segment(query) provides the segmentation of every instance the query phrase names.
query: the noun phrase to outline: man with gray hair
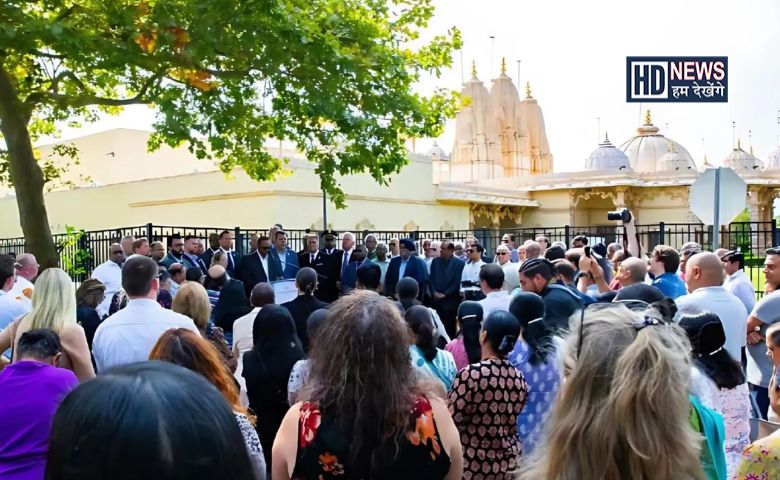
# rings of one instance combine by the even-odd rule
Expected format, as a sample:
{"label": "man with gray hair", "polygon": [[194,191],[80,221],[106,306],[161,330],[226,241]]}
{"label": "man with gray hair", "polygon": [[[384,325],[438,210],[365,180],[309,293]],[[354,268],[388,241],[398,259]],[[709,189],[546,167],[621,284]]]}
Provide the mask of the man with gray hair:
{"label": "man with gray hair", "polygon": [[535,241],[530,241],[525,243],[526,253],[526,260],[536,259],[540,257],[542,253],[542,249],[539,243]]}
{"label": "man with gray hair", "polygon": [[441,251],[441,246],[442,242],[437,240],[433,240],[425,251],[425,255],[424,259],[429,275],[431,268],[432,262],[434,258],[439,258]]}
{"label": "man with gray hair", "polygon": [[373,261],[376,259],[376,248],[378,243],[377,238],[374,234],[367,234],[364,238],[364,244],[366,248],[367,252],[367,256],[368,260]]}
{"label": "man with gray hair", "polygon": [[502,290],[510,292],[519,286],[519,264],[511,262],[510,259],[511,252],[509,246],[505,244],[500,244],[496,250],[496,255],[497,263],[502,269],[504,273],[504,280]]}
{"label": "man with gray hair", "polygon": [[132,255],[133,253],[132,245],[136,238],[132,235],[126,235],[120,240],[120,244],[124,253],[125,257],[126,258]]}

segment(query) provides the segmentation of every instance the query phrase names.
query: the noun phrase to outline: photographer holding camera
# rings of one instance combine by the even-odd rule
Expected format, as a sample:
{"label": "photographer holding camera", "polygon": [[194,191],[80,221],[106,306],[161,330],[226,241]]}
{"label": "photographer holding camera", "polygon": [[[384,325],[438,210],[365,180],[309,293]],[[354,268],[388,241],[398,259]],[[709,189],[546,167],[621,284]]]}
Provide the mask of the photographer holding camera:
{"label": "photographer holding camera", "polygon": [[636,218],[628,208],[620,208],[607,214],[608,221],[620,221],[624,229],[623,242],[623,249],[633,257],[641,258],[641,246],[639,242],[636,227]]}

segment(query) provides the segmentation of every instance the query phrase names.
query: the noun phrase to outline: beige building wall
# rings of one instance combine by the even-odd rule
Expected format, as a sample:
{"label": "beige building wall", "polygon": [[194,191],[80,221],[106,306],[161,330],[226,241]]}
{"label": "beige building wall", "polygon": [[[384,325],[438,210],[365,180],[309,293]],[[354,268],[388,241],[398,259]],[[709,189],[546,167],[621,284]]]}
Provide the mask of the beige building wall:
{"label": "beige building wall", "polygon": [[[292,159],[293,172],[272,182],[255,182],[239,169],[228,178],[219,171],[195,173],[47,193],[46,201],[52,232],[64,232],[66,224],[90,230],[151,223],[165,225],[265,228],[278,222],[291,229],[322,228],[322,196],[313,165]],[[430,162],[414,160],[399,174],[391,177],[389,186],[379,186],[368,174],[343,177],[340,182],[347,195],[347,209],[338,211],[333,204],[328,203],[328,224],[337,229],[413,230],[468,229],[469,204],[441,204],[436,201]],[[0,237],[21,236],[16,199],[11,195],[0,199]]]}

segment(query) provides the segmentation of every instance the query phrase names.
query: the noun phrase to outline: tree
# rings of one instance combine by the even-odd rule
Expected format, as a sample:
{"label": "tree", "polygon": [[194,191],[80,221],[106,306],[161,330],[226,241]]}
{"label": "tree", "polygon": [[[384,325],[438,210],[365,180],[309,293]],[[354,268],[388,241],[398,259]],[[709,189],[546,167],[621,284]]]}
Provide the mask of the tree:
{"label": "tree", "polygon": [[340,208],[345,200],[335,176],[368,171],[381,184],[408,161],[404,144],[408,138],[439,135],[446,119],[454,114],[459,99],[453,91],[438,90],[428,97],[414,92],[413,87],[422,74],[440,75],[441,69],[451,65],[452,50],[460,46],[460,33],[454,28],[424,44],[418,39],[433,13],[432,0],[219,0],[123,0],[5,0],[0,7],[0,129],[7,149],[0,153],[0,175],[15,188],[22,229],[28,246],[43,266],[57,265],[57,256],[50,232],[43,195],[44,184],[58,174],[57,168],[37,160],[32,144],[41,135],[54,133],[63,121],[95,121],[101,112],[116,113],[125,105],[150,104],[158,111],[148,148],[185,145],[199,158],[214,158],[225,173],[241,166],[252,179],[268,180],[283,170],[284,162],[271,156],[263,146],[268,139],[291,140],[316,166],[323,188]]}

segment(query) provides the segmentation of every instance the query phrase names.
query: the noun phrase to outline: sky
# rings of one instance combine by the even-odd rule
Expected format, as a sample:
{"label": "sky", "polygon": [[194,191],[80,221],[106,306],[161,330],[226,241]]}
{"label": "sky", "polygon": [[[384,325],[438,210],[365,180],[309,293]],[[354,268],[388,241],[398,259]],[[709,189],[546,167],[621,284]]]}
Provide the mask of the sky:
{"label": "sky", "polygon": [[[509,75],[516,80],[519,59],[521,86],[528,80],[543,112],[555,171],[581,170],[585,159],[608,131],[610,139],[616,146],[633,136],[647,108],[652,112],[653,123],[661,129],[661,133],[681,143],[701,166],[706,155],[711,164],[720,164],[733,147],[733,121],[744,150],[752,144],[754,152],[762,161],[777,147],[780,136],[780,3],[776,0],[752,0],[741,2],[718,0],[657,0],[653,2],[610,1],[435,0],[436,13],[423,37],[445,32],[454,25],[460,29],[464,42],[462,52],[455,52],[453,66],[439,78],[423,78],[417,88],[425,94],[438,87],[461,90],[461,74],[467,81],[472,60],[476,62],[478,76],[490,88],[489,79],[498,76],[502,57],[506,57]],[[729,103],[712,104],[642,104],[625,103],[625,66],[626,56],[728,56]],[[120,115],[76,131],[66,129],[63,138],[119,127],[149,129],[154,115],[144,107],[131,107]],[[454,141],[454,121],[450,121],[437,143],[449,152]],[[435,140],[422,138],[416,142],[416,150],[423,153]]]}

